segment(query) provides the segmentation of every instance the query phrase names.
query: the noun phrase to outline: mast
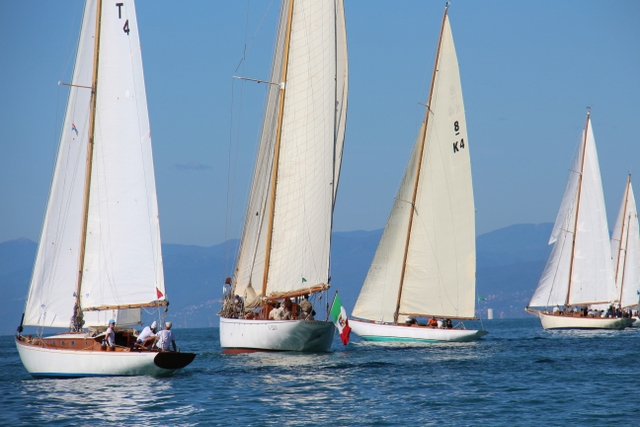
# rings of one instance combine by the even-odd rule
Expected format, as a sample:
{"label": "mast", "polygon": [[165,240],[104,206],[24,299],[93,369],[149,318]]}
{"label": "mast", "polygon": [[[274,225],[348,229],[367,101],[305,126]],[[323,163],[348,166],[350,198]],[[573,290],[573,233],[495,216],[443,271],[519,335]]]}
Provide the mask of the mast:
{"label": "mast", "polygon": [[79,265],[78,278],[75,296],[76,300],[74,308],[75,312],[73,317],[72,328],[73,331],[81,331],[83,324],[83,315],[80,298],[81,292],[85,253],[88,221],[89,200],[93,157],[95,122],[97,98],[97,91],[98,71],[101,25],[101,10],[102,0],[97,0],[96,11],[96,27],[95,32],[93,69],[91,91],[90,111],[89,118],[89,127],[85,182],[82,221],[82,233],[79,254]]}
{"label": "mast", "polygon": [[572,245],[570,261],[570,267],[569,271],[567,293],[565,301],[565,310],[569,305],[569,300],[571,292],[571,285],[575,254],[575,248],[577,231],[577,227],[580,210],[581,193],[582,187],[585,160],[587,147],[586,147],[588,128],[590,117],[590,108],[587,108],[587,114],[583,137],[583,149],[579,175],[578,191],[576,205],[576,211],[573,229]]}
{"label": "mast", "polygon": [[271,245],[273,233],[273,228],[275,205],[275,200],[281,139],[286,85],[290,44],[294,0],[290,0],[287,20],[288,18],[285,40],[282,75],[280,89],[280,97],[276,135],[272,177],[271,183],[269,218],[267,232],[266,243],[265,264],[263,276],[262,290],[261,295],[266,297],[266,291],[271,251]]}
{"label": "mast", "polygon": [[[616,258],[617,262],[616,263],[615,278],[616,284],[618,281],[618,277],[620,261],[620,257],[623,251],[622,246],[622,240],[624,232],[627,209],[628,200],[629,194],[629,188],[630,184],[631,174],[629,174],[625,191],[623,210],[622,223],[618,248],[618,254]],[[627,248],[625,247],[624,251],[624,255],[622,276],[620,294],[620,305],[622,302],[622,290],[624,282],[624,273],[626,269],[626,256]],[[629,230],[627,230],[627,237],[626,244],[628,247],[628,240]],[[630,217],[626,223],[628,229],[629,227]]]}
{"label": "mast", "polygon": [[[422,127],[420,137],[421,141],[419,153],[417,170],[410,207],[410,213],[406,237],[398,294],[396,304],[396,308],[394,312],[394,324],[397,324],[399,313],[407,261],[411,233],[415,211],[415,205],[420,177],[426,136],[430,113],[430,107],[427,106],[425,114],[424,124]],[[449,5],[448,1],[445,6],[437,49],[429,95],[429,103],[431,103],[434,89],[434,85],[438,68],[440,56],[440,52],[445,22]]]}

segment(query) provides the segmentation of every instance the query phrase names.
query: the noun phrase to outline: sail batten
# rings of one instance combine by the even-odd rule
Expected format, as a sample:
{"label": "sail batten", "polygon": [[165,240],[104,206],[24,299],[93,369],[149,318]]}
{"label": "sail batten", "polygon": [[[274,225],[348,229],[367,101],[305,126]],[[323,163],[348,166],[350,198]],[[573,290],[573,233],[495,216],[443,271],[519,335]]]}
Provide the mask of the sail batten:
{"label": "sail batten", "polygon": [[[463,100],[457,58],[449,21],[445,11],[427,112],[414,146],[383,235],[353,311],[353,316],[373,321],[392,322],[403,322],[407,313],[429,313],[440,317],[463,318],[475,318],[475,220],[469,149]],[[397,296],[400,302],[396,309]]]}

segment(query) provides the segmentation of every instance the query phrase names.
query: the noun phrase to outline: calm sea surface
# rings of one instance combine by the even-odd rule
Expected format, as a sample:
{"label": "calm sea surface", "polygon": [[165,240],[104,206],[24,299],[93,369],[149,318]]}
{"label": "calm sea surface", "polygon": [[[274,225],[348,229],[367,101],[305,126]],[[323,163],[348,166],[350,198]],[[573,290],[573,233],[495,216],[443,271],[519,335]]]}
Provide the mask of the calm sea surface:
{"label": "calm sea surface", "polygon": [[542,330],[537,318],[483,321],[490,334],[478,342],[459,344],[435,344],[394,348],[364,343],[355,336],[346,348],[336,339],[330,354],[259,353],[240,355],[221,355],[217,328],[175,330],[179,348],[199,354],[191,365],[171,378],[131,377],[33,380],[22,367],[12,336],[0,336],[0,422],[7,426],[24,425],[157,425],[180,426],[206,425],[261,426],[366,426],[482,425],[493,426],[640,425],[639,383],[640,377],[640,329],[631,329],[615,332],[550,332]]}

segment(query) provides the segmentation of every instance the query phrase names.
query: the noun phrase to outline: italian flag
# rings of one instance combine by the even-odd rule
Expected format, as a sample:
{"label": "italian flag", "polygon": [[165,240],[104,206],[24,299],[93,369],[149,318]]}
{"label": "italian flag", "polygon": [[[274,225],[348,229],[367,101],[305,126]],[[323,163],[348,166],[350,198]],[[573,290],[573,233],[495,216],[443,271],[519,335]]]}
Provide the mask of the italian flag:
{"label": "italian flag", "polygon": [[344,345],[347,345],[349,341],[349,337],[351,329],[348,324],[348,320],[346,311],[342,305],[338,294],[336,294],[332,306],[330,313],[335,325],[339,332],[342,341]]}

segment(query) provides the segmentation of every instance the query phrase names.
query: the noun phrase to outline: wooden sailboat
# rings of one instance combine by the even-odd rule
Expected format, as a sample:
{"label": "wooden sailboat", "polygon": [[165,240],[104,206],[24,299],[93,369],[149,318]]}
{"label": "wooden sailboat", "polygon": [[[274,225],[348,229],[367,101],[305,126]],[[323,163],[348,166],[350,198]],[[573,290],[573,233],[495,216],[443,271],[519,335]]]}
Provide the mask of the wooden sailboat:
{"label": "wooden sailboat", "polygon": [[[133,349],[136,333],[132,326],[141,322],[141,308],[165,310],[167,305],[162,263],[160,234],[148,115],[136,14],[133,0],[120,0],[116,3],[88,0],[85,5],[80,37],[63,127],[46,213],[23,318],[16,337],[16,345],[25,368],[34,376],[155,375],[170,375],[191,362],[196,354]],[[110,317],[116,321],[116,347],[105,347],[100,345]],[[47,337],[41,336],[45,328],[69,328],[69,332]],[[22,336],[23,326],[37,326],[36,335]]]}
{"label": "wooden sailboat", "polygon": [[620,295],[615,282],[602,185],[594,136],[588,110],[584,131],[571,168],[568,182],[549,243],[554,243],[553,250],[537,287],[526,310],[540,317],[544,329],[622,329],[633,323],[633,319],[620,317],[602,317],[601,313],[589,315],[589,310],[606,308],[619,302]]}
{"label": "wooden sailboat", "polygon": [[[638,310],[640,290],[640,235],[637,210],[631,182],[631,176],[629,173],[623,198],[611,239],[611,251],[613,262],[616,287],[619,291],[618,304],[620,308]],[[636,317],[633,326],[638,326],[640,322]]]}
{"label": "wooden sailboat", "polygon": [[[340,171],[347,107],[347,56],[343,0],[283,0],[270,80],[270,84],[259,149],[239,253],[229,292],[225,296],[220,321],[220,341],[223,352],[268,351],[329,351],[335,332],[334,324],[320,314],[320,304],[325,301],[329,284],[329,259],[333,213]],[[290,304],[290,318],[275,320],[269,318],[275,305]],[[315,304],[315,320],[310,316],[301,316],[300,306],[306,294]]]}
{"label": "wooden sailboat", "polygon": [[366,340],[387,341],[470,341],[487,334],[485,330],[466,330],[460,322],[455,328],[435,328],[407,322],[408,318],[432,317],[463,320],[475,318],[475,217],[468,141],[464,108],[457,59],[447,12],[448,4],[444,12],[429,97],[428,107],[388,221],[349,322],[353,332]]}

